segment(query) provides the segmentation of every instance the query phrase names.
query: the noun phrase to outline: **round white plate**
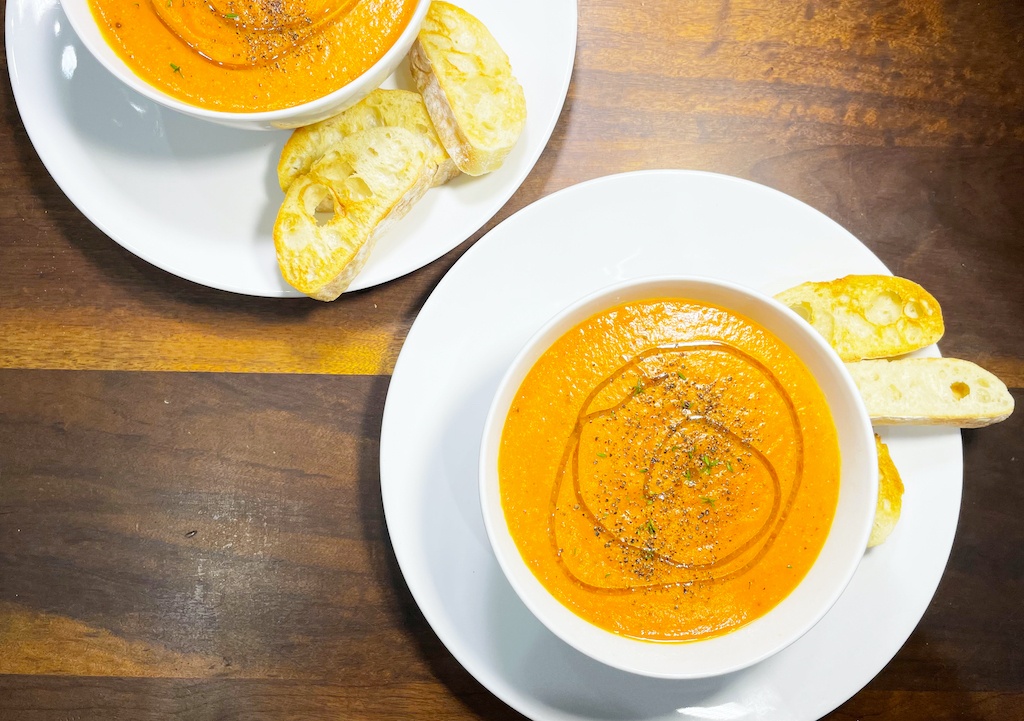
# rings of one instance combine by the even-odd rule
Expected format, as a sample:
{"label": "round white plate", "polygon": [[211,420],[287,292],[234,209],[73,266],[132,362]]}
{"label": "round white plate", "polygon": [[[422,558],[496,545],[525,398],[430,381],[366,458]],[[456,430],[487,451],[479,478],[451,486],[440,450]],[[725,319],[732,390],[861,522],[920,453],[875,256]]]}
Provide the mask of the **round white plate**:
{"label": "round white plate", "polygon": [[789,196],[750,182],[714,174],[665,170],[611,176],[573,187],[540,200],[499,224],[468,251],[439,283],[412,327],[396,365],[385,407],[380,448],[382,493],[388,528],[402,572],[425,617],[456,658],[485,686],[515,709],[535,719],[628,719],[811,720],[828,713],[862,688],[898,651],[928,606],[948,559],[957,522],[961,494],[962,454],[959,430],[911,428],[882,432],[906,485],[901,521],[885,545],[869,550],[848,589],[821,622],[787,650],[747,670],[704,681],[665,681],[630,675],[592,661],[559,640],[531,615],[505,580],[487,542],[479,504],[477,465],[483,421],[503,370],[534,331],[565,305],[597,288],[632,277],[680,273],[721,277],[772,294],[804,280],[823,280],[851,273],[889,273],[881,262],[853,236],[825,216]]}
{"label": "round white plate", "polygon": [[[289,133],[234,130],[187,117],[154,104],[117,81],[82,46],[56,0],[11,0],[6,7],[6,43],[12,87],[24,124],[43,163],[67,196],[93,223],[128,250],[168,272],[210,287],[257,296],[300,296],[279,274],[272,240],[272,226],[283,196],[276,181],[276,162]],[[457,246],[491,218],[522,183],[542,153],[563,106],[575,56],[577,13],[575,0],[523,0],[513,3],[461,0],[459,4],[483,20],[507,52],[527,97],[528,119],[523,135],[501,170],[479,178],[462,177],[429,192],[406,217],[379,240],[374,253],[349,290],[368,288],[416,270]],[[401,67],[385,86],[413,88],[407,67]]]}

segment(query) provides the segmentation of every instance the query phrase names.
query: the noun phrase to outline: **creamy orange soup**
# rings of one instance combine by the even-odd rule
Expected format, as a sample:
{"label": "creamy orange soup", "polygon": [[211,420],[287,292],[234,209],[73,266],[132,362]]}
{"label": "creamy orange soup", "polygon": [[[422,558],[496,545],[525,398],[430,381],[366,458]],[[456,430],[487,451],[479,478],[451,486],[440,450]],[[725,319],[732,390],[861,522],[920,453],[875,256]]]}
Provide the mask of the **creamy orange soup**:
{"label": "creamy orange soup", "polygon": [[805,366],[788,347],[756,323],[726,310],[685,300],[659,299],[621,305],[592,317],[561,337],[536,363],[518,390],[503,428],[499,457],[500,494],[508,527],[526,563],[547,589],[575,613],[603,628],[626,636],[656,640],[691,640],[728,632],[766,613],[788,595],[808,572],[826,540],[838,501],[840,457],[836,432],[824,395]]}
{"label": "creamy orange soup", "polygon": [[415,0],[168,0],[88,0],[106,40],[139,77],[177,99],[203,108],[236,112],[252,112],[280,109],[311,101],[345,85],[371,67],[394,44],[413,16]]}

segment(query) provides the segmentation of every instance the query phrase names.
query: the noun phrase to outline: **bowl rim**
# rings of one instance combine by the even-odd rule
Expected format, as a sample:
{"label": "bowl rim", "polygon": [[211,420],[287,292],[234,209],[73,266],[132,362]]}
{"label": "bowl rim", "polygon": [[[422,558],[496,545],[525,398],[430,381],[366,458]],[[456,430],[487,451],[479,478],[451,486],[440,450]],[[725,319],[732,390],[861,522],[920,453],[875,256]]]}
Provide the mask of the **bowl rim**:
{"label": "bowl rim", "polygon": [[[614,282],[579,298],[553,315],[526,341],[505,370],[489,405],[481,437],[478,474],[481,511],[488,540],[505,578],[530,612],[557,637],[588,657],[622,671],[655,678],[672,679],[696,679],[720,676],[744,669],[773,656],[807,633],[831,609],[850,583],[866,550],[877,498],[878,474],[873,428],[858,390],[841,359],[824,339],[796,313],[778,301],[754,289],[727,280],[705,276],[676,274],[646,276]],[[761,307],[812,346],[816,360],[833,374],[829,379],[846,403],[842,430],[828,397],[841,449],[841,468],[846,470],[848,460],[865,476],[853,488],[860,493],[855,498],[853,524],[852,535],[840,549],[844,564],[825,592],[814,597],[813,613],[801,614],[799,622],[789,622],[789,631],[782,635],[764,630],[780,615],[778,609],[799,603],[816,568],[821,575],[826,548],[830,547],[839,517],[839,503],[829,534],[811,569],[792,592],[764,615],[734,630],[709,638],[678,642],[661,642],[626,637],[603,629],[583,619],[561,603],[535,578],[511,537],[501,503],[497,467],[498,449],[507,411],[521,383],[543,352],[572,327],[598,312],[621,303],[661,297],[686,298],[750,315],[723,302],[703,299],[695,290],[726,293]],[[680,293],[649,292],[643,290],[667,285],[690,289]],[[708,651],[722,653],[733,656],[724,662],[706,663]],[[822,381],[803,353],[796,353],[821,386]],[[751,633],[756,628],[757,650],[745,653]],[[681,656],[684,662],[672,668],[666,664],[666,657]],[[842,439],[847,438],[858,457],[849,459]],[[761,318],[750,318],[775,335],[780,334]],[[850,484],[840,484],[840,504]],[[686,649],[680,654],[667,654],[664,649]],[[635,655],[648,657],[642,664],[635,661]]]}
{"label": "bowl rim", "polygon": [[284,108],[262,111],[233,111],[209,109],[177,99],[144,80],[133,71],[106,41],[90,6],[89,0],[59,0],[62,9],[78,38],[88,51],[109,72],[130,88],[156,103],[181,113],[214,122],[249,122],[268,126],[280,123],[282,127],[292,127],[285,124],[298,116],[308,116],[337,113],[342,109],[348,96],[353,95],[353,103],[376,87],[368,87],[361,94],[360,86],[369,82],[386,68],[395,66],[404,58],[419,32],[432,0],[413,0],[416,4],[412,17],[397,39],[379,59],[362,73],[342,86],[316,99]]}

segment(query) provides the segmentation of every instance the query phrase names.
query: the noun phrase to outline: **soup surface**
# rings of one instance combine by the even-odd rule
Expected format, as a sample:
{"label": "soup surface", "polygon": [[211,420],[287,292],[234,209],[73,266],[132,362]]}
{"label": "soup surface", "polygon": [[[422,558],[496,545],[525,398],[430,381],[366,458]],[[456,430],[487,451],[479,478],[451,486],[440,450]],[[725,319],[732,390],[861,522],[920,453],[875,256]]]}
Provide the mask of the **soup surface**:
{"label": "soup surface", "polygon": [[134,0],[88,0],[108,43],[140,78],[182,101],[207,109],[237,112],[252,112],[279,109],[310,101],[338,89],[367,70],[394,44],[411,19],[416,1],[412,0]]}
{"label": "soup surface", "polygon": [[689,640],[725,633],[766,613],[799,585],[824,545],[838,501],[840,459],[837,434],[823,394],[804,365],[787,346],[754,322],[723,309],[685,300],[658,299],[621,305],[594,316],[561,337],[539,359],[518,389],[503,429],[499,454],[500,495],[508,527],[525,561],[544,586],[567,607],[594,624],[622,635],[653,640]]}

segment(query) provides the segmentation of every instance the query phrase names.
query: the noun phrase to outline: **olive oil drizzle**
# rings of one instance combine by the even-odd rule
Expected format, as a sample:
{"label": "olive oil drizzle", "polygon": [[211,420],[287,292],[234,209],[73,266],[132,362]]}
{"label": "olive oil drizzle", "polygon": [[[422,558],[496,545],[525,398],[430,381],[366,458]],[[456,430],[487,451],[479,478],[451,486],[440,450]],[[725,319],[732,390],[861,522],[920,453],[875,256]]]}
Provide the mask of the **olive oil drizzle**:
{"label": "olive oil drizzle", "polygon": [[[803,474],[804,439],[796,407],[790,394],[770,368],[745,351],[725,341],[695,341],[660,345],[642,351],[597,384],[586,397],[565,447],[550,497],[548,520],[549,539],[559,566],[576,585],[599,594],[625,594],[644,589],[659,589],[696,584],[719,583],[740,577],[756,566],[767,553],[785,524],[798,492]],[[608,417],[614,418],[641,395],[663,388],[668,393],[688,381],[683,373],[665,373],[656,377],[647,376],[640,364],[657,355],[675,354],[681,358],[696,351],[730,354],[758,371],[784,403],[795,434],[796,466],[784,499],[779,473],[767,456],[734,429],[724,427],[706,414],[698,412],[686,413],[684,422],[671,429],[665,438],[666,443],[685,428],[698,427],[709,437],[715,434],[742,448],[771,478],[773,492],[772,505],[765,521],[746,541],[721,558],[705,563],[681,562],[654,546],[658,530],[651,520],[640,526],[649,532],[644,544],[609,526],[587,502],[579,473],[582,434],[592,420]],[[575,509],[589,518],[602,545],[615,547],[647,564],[634,574],[635,582],[622,586],[599,586],[579,578],[565,561],[558,537],[556,520],[563,483],[567,475],[571,478]],[[638,373],[639,380],[615,405],[597,411],[587,412],[599,395],[629,373]],[[645,474],[643,493],[650,505],[657,496],[650,485],[654,474],[647,472],[654,466],[653,462],[635,471]],[[694,463],[708,472],[722,461],[705,455]],[[700,503],[707,506],[702,512],[709,512],[714,505],[714,498],[699,496]],[[650,576],[671,575],[671,581],[643,579],[645,569]],[[731,473],[731,461],[726,462]]]}
{"label": "olive oil drizzle", "polygon": [[318,7],[316,2],[289,0],[228,0],[223,5],[207,0],[149,0],[153,11],[170,34],[195,55],[218,66],[229,69],[244,69],[270,65],[287,53],[300,52],[303,45],[313,41],[329,26],[341,22],[362,0],[343,0],[336,3],[326,3]]}

